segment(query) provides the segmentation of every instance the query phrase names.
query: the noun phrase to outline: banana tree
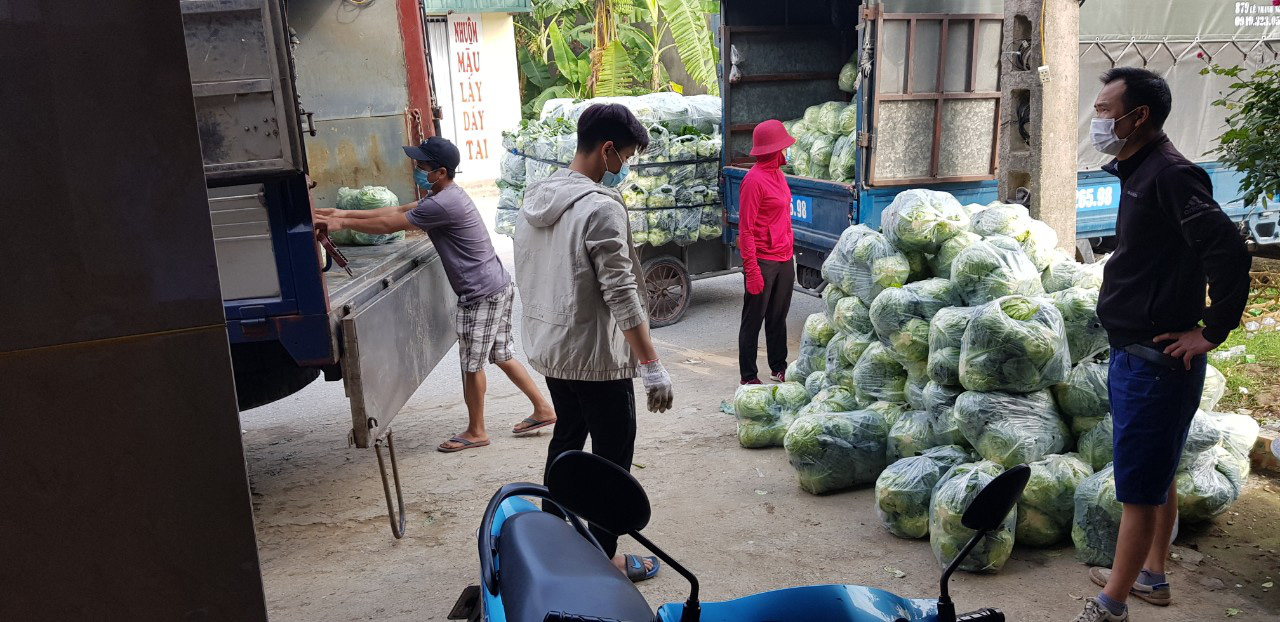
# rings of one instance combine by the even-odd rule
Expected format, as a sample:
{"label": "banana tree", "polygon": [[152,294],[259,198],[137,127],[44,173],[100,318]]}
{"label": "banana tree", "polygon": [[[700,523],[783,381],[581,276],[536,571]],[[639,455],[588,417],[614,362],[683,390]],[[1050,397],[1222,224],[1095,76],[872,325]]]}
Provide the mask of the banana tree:
{"label": "banana tree", "polygon": [[662,18],[670,32],[680,59],[689,75],[694,81],[708,89],[711,94],[719,95],[719,85],[716,72],[717,58],[713,36],[707,21],[707,12],[715,4],[700,0],[656,0],[662,11]]}

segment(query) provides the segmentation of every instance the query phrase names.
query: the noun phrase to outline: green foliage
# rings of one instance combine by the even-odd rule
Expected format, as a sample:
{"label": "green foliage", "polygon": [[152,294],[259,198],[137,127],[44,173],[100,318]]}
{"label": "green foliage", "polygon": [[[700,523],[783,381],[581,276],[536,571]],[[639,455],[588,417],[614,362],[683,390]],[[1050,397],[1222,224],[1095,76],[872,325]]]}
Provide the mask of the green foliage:
{"label": "green foliage", "polygon": [[1225,118],[1226,130],[1219,138],[1219,146],[1213,151],[1222,163],[1244,174],[1239,184],[1245,204],[1273,202],[1280,191],[1280,132],[1276,131],[1280,124],[1280,65],[1272,65],[1253,71],[1249,76],[1241,66],[1225,68],[1215,64],[1202,70],[1202,74],[1212,74],[1233,79],[1229,91],[1221,98],[1212,102],[1213,106],[1225,108],[1228,112]]}

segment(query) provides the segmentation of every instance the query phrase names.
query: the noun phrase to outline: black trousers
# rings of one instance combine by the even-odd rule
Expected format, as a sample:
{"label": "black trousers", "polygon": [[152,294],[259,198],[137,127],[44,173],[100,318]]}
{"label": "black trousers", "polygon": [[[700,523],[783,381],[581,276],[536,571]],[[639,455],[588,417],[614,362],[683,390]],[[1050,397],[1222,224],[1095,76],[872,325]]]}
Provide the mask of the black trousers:
{"label": "black trousers", "polygon": [[[549,447],[546,469],[561,454],[571,450],[583,450],[589,435],[592,445],[591,451],[629,471],[632,463],[637,426],[634,387],[632,379],[609,381],[583,381],[556,379],[548,377],[546,381],[556,413],[557,420]],[[590,530],[603,547],[607,556],[611,558],[616,554],[618,537],[592,525]],[[544,503],[543,510],[559,515],[554,506]]]}
{"label": "black trousers", "polygon": [[742,380],[750,380],[759,377],[756,363],[760,330],[763,323],[765,331],[768,363],[771,373],[785,372],[787,362],[787,330],[786,319],[789,311],[795,278],[794,262],[790,260],[783,262],[758,260],[765,287],[760,294],[745,293],[739,337],[740,376]]}

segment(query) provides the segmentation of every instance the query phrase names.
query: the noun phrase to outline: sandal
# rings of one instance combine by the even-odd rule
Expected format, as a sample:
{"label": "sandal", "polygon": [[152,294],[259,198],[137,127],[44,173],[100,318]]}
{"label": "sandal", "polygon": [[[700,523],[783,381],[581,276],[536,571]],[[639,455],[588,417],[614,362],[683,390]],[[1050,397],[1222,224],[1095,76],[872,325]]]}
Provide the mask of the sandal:
{"label": "sandal", "polygon": [[[453,453],[468,449],[484,447],[490,444],[490,440],[478,441],[470,441],[459,436],[455,436],[438,446],[438,451],[445,453]],[[462,446],[450,447],[445,445],[450,442],[458,443]]]}
{"label": "sandal", "polygon": [[[643,557],[625,553],[624,558],[625,572],[628,579],[634,583],[647,580],[655,576],[660,571],[660,563],[657,557],[653,556],[647,557]],[[645,567],[645,561],[650,561],[652,564],[652,568],[646,572]]]}
{"label": "sandal", "polygon": [[555,418],[543,421],[539,421],[531,417],[527,417],[517,424],[518,427],[521,424],[530,424],[526,427],[522,428],[513,427],[512,431],[513,435],[521,435],[541,429],[555,424],[557,420]]}

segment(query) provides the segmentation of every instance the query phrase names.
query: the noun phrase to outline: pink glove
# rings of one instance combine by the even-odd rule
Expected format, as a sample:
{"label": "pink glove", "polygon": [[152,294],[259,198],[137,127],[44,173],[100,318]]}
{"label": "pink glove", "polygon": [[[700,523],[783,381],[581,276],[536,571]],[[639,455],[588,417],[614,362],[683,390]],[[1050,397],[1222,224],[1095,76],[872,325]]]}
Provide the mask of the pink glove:
{"label": "pink glove", "polygon": [[754,295],[758,295],[762,293],[764,288],[764,281],[761,273],[757,270],[746,272],[746,289],[749,294]]}

